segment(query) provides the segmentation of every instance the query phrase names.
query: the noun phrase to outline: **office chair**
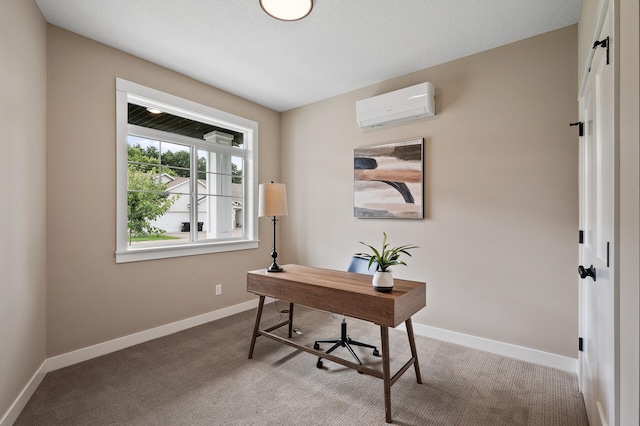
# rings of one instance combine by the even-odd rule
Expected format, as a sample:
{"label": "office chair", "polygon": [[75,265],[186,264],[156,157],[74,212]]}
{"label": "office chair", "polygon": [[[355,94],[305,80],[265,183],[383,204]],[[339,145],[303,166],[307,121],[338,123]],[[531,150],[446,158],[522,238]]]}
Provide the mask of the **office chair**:
{"label": "office chair", "polygon": [[[333,343],[334,345],[324,353],[329,354],[339,347],[341,346],[347,348],[347,349],[355,359],[360,366],[362,363],[351,346],[358,346],[373,349],[373,356],[380,356],[379,352],[376,346],[352,340],[347,334],[347,324],[346,319],[344,316],[341,325],[341,337],[336,339],[318,340],[314,342],[314,349],[319,350],[320,348],[320,343]],[[370,260],[356,256],[353,256],[347,269],[348,272],[353,272],[372,275],[374,274],[377,268],[377,263],[373,263],[369,269],[368,264]],[[321,369],[323,366],[322,357],[319,357],[316,366]]]}

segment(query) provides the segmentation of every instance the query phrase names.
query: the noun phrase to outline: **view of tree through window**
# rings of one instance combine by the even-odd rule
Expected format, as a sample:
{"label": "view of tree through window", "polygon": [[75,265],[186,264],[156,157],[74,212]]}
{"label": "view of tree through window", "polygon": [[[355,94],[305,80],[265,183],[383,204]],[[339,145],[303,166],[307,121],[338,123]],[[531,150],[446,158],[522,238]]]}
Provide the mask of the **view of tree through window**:
{"label": "view of tree through window", "polygon": [[[171,94],[116,77],[116,239],[115,262],[120,263],[252,249],[258,248],[257,184],[258,168],[258,122]],[[213,103],[220,103],[220,99],[212,99]]]}
{"label": "view of tree through window", "polygon": [[243,236],[243,173],[244,157],[228,154],[235,148],[243,148],[242,134],[163,112],[150,112],[147,108],[129,103],[129,130],[127,139],[127,224],[129,245],[169,245],[202,240],[239,237]]}

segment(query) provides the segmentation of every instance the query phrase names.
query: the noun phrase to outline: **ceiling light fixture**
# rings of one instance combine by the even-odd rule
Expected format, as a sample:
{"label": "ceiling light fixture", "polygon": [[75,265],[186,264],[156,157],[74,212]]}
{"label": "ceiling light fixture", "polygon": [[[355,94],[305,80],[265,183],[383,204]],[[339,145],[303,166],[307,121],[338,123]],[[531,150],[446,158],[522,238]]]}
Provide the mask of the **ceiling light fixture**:
{"label": "ceiling light fixture", "polygon": [[274,18],[285,21],[294,21],[302,19],[309,15],[313,7],[313,0],[260,0],[260,5],[267,14]]}
{"label": "ceiling light fixture", "polygon": [[147,111],[152,114],[158,114],[162,113],[162,111],[158,109],[150,107],[146,107]]}

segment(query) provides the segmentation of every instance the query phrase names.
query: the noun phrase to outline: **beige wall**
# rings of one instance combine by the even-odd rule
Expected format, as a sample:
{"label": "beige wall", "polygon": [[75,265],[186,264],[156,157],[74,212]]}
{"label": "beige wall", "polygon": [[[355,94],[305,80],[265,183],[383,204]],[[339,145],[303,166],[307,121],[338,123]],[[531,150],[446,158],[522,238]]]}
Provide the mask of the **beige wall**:
{"label": "beige wall", "polygon": [[0,170],[0,223],[2,227],[0,251],[0,420],[45,359],[45,194],[43,190],[45,184],[46,78],[46,24],[34,1],[4,1],[0,3],[0,117],[2,132],[0,143],[3,160]]}
{"label": "beige wall", "polygon": [[[115,78],[119,77],[259,122],[260,161],[259,166],[260,181],[279,178],[279,114],[275,112],[119,51],[53,26],[48,26],[48,63],[47,240],[48,266],[47,311],[47,355],[52,356],[250,300],[245,288],[245,271],[260,267],[270,260],[268,244],[261,244],[261,249],[115,265],[114,261],[115,239]],[[269,226],[261,226],[260,239],[269,242]],[[215,284],[223,284],[223,295],[215,297]]]}
{"label": "beige wall", "polygon": [[[576,130],[567,125],[577,118],[577,26],[572,26],[381,83],[283,113],[281,126],[283,174],[291,204],[288,217],[283,222],[282,259],[324,267],[345,268],[352,253],[363,250],[359,240],[378,244],[385,230],[394,244],[419,244],[408,266],[395,269],[397,277],[427,281],[427,307],[413,318],[418,323],[531,348],[570,357],[577,357],[577,284],[576,279],[578,212],[578,142]],[[425,190],[426,216],[424,221],[353,219],[353,151],[355,147],[406,139],[417,136],[425,137]],[[434,83],[437,95],[437,117],[387,129],[365,132],[356,125],[355,101],[425,81]]]}

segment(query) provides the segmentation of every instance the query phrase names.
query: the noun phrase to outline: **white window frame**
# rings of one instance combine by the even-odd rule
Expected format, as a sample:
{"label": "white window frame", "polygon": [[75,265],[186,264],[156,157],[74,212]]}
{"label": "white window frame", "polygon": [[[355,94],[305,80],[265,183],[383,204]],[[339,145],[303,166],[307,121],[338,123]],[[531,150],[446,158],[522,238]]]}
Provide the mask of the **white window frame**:
{"label": "white window frame", "polygon": [[[257,182],[258,170],[258,123],[254,121],[122,79],[116,77],[116,241],[115,262],[121,263],[187,256],[258,248]],[[128,104],[131,102],[139,105],[158,108],[166,112],[237,132],[243,133],[244,158],[243,183],[244,198],[243,203],[243,237],[187,242],[180,244],[138,247],[129,245],[127,235],[128,136],[130,129],[128,122]],[[231,148],[228,152],[237,155]]]}

